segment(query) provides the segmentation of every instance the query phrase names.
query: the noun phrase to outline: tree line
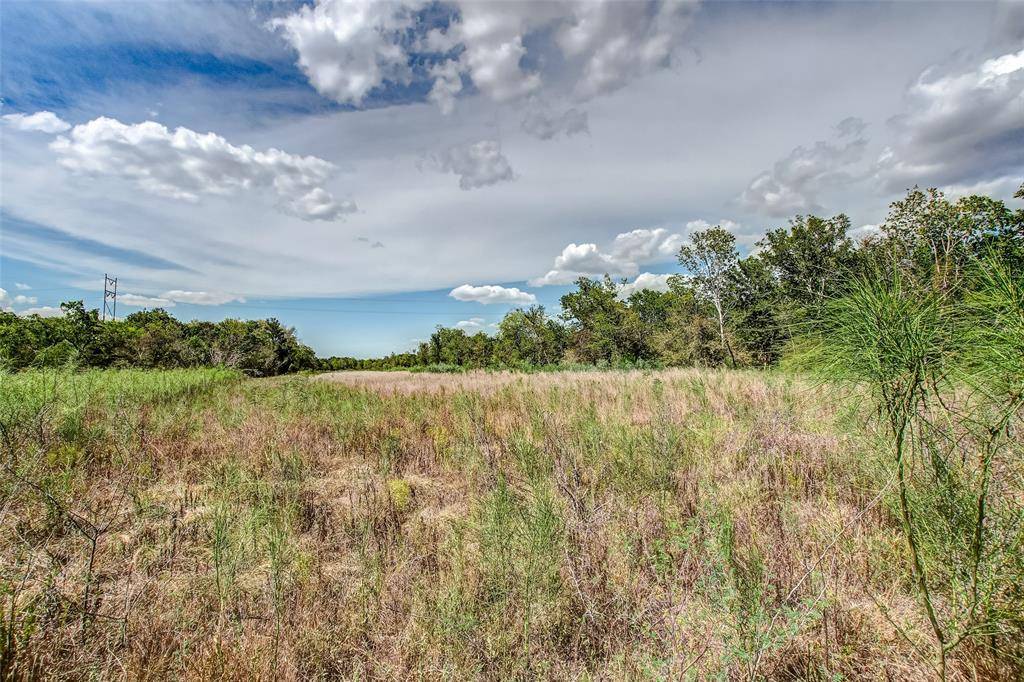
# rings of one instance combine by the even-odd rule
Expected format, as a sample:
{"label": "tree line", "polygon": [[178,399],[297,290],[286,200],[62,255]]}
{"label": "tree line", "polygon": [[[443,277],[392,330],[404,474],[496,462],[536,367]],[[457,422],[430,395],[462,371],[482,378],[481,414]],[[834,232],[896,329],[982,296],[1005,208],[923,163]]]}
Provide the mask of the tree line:
{"label": "tree line", "polygon": [[[550,315],[542,306],[514,309],[504,316],[493,335],[440,326],[416,351],[369,359],[342,357],[319,358],[277,319],[180,322],[162,309],[137,312],[117,321],[103,321],[80,301],[64,302],[62,317],[45,318],[0,312],[0,366],[12,369],[71,364],[80,366],[162,368],[219,365],[233,367],[259,377],[306,370],[387,369],[426,367],[456,371],[467,368],[528,368],[585,365],[613,367],[696,366],[764,367],[778,363],[789,345],[821,322],[824,305],[846,293],[855,282],[902,274],[925,288],[958,291],[969,287],[969,275],[984,258],[1001,263],[1010,273],[1024,273],[1024,210],[1008,208],[1001,200],[974,195],[951,201],[938,190],[914,189],[894,204],[874,235],[852,240],[849,217],[795,216],[787,226],[769,231],[749,256],[740,258],[734,235],[718,226],[693,234],[677,255],[685,274],[669,277],[666,291],[644,289],[622,296],[624,280],[579,278],[575,289],[560,298],[560,315]],[[1015,195],[1024,200],[1024,185]]]}
{"label": "tree line", "polygon": [[319,368],[319,362],[313,350],[298,340],[293,329],[284,326],[276,319],[244,321],[230,318],[216,323],[203,321],[181,322],[162,309],[146,310],[131,314],[120,320],[100,320],[97,309],[87,310],[81,300],[61,304],[63,316],[46,318],[35,315],[23,317],[0,311],[0,367],[11,369],[52,366],[169,368],[208,366],[225,366],[235,368],[254,376],[269,376]]}
{"label": "tree line", "polygon": [[[833,217],[795,216],[787,226],[769,231],[748,257],[740,258],[734,235],[718,226],[693,234],[678,254],[678,262],[688,273],[669,277],[667,291],[639,290],[623,298],[623,280],[579,278],[575,289],[560,298],[561,315],[550,316],[541,305],[513,310],[506,315],[493,335],[440,326],[414,353],[399,353],[376,359],[328,358],[321,363],[325,369],[383,369],[431,366],[442,368],[531,367],[580,364],[614,367],[661,366],[769,366],[777,363],[791,343],[822,322],[823,306],[848,292],[853,283],[901,274],[924,288],[959,291],[970,287],[968,276],[984,258],[1001,264],[1010,273],[1024,274],[1024,210],[1008,208],[1002,201],[976,194],[951,201],[941,191],[914,189],[891,206],[887,218],[874,233],[858,239],[850,238],[850,219],[842,213]],[[1024,185],[1015,196],[1024,200]]]}

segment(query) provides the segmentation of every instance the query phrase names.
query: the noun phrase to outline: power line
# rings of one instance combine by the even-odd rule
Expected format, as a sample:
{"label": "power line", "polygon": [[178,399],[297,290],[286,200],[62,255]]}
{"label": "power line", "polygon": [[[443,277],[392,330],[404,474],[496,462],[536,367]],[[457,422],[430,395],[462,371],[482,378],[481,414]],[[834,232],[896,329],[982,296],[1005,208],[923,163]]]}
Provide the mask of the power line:
{"label": "power line", "polygon": [[102,318],[105,322],[108,311],[110,312],[112,321],[116,319],[117,278],[111,278],[105,272],[104,277],[104,290]]}

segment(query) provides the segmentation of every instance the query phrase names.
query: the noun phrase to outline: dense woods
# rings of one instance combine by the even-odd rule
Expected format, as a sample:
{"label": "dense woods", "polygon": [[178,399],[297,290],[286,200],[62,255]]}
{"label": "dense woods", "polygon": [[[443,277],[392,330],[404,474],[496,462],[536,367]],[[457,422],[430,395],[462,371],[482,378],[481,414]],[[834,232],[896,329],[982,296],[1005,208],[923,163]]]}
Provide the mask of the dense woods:
{"label": "dense woods", "polygon": [[1008,208],[1004,202],[983,196],[968,196],[952,202],[939,191],[914,189],[893,205],[885,222],[874,233],[853,240],[848,216],[796,216],[787,226],[769,231],[749,256],[740,259],[734,236],[719,226],[694,234],[678,255],[680,264],[688,272],[668,279],[668,291],[641,290],[623,298],[621,284],[606,276],[603,280],[578,279],[576,289],[561,298],[561,316],[551,316],[542,306],[513,310],[501,321],[494,335],[440,327],[414,353],[394,354],[381,359],[330,358],[321,362],[328,369],[381,369],[423,366],[444,368],[521,367],[582,364],[604,366],[768,366],[777,363],[790,342],[821,322],[824,304],[846,294],[856,283],[905,276],[910,286],[964,296],[982,263],[998,264],[1014,274],[1024,272],[1024,210]]}
{"label": "dense woods", "polygon": [[86,310],[82,302],[64,303],[65,316],[47,319],[0,313],[0,363],[10,368],[74,364],[78,366],[164,368],[228,366],[260,377],[304,370],[385,369],[427,367],[437,370],[471,368],[528,368],[585,365],[608,367],[669,366],[771,366],[780,360],[788,344],[821,321],[824,304],[847,293],[854,283],[903,275],[911,286],[961,297],[970,288],[981,263],[999,264],[1011,273],[1024,272],[1024,211],[983,195],[950,200],[938,191],[914,189],[893,205],[885,222],[872,234],[851,239],[849,218],[842,214],[829,218],[797,216],[786,226],[768,231],[748,256],[741,258],[733,235],[719,226],[695,233],[677,256],[685,273],[668,278],[668,291],[638,290],[623,298],[622,281],[580,278],[574,290],[562,296],[557,317],[539,306],[509,311],[493,334],[440,327],[414,352],[373,359],[339,358],[320,359],[278,320],[202,322],[182,323],[161,309],[138,312],[117,321],[100,321],[97,310]]}

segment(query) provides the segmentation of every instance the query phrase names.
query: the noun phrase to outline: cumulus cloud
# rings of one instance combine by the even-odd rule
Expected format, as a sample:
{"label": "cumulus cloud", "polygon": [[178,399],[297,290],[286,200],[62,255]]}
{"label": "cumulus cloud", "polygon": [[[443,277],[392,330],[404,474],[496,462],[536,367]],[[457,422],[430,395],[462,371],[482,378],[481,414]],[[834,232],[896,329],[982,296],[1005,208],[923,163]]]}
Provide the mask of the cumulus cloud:
{"label": "cumulus cloud", "polygon": [[636,292],[646,290],[651,290],[659,292],[665,292],[669,291],[669,286],[668,281],[672,274],[655,274],[646,272],[638,275],[632,282],[628,282],[620,287],[618,296],[622,299],[626,299]]}
{"label": "cumulus cloud", "polygon": [[472,286],[467,283],[452,290],[448,296],[460,301],[473,301],[483,304],[531,304],[536,302],[536,296],[514,287],[507,288],[497,285]]}
{"label": "cumulus cloud", "polygon": [[[393,2],[319,0],[269,22],[298,53],[298,64],[319,93],[343,103],[360,105],[371,91],[389,82],[404,84],[421,77],[433,82],[428,98],[450,113],[466,75],[478,90],[499,103],[537,93],[548,79],[568,81],[571,90],[580,101],[615,90],[636,78],[670,64],[673,53],[691,23],[697,3],[666,0],[563,2],[490,2],[478,0],[455,0],[437,4],[452,17],[447,26],[432,25],[418,14],[428,4],[420,0]],[[419,73],[410,65],[418,62],[430,64]],[[548,54],[558,55],[558,59],[545,59]],[[437,54],[448,57],[437,63]]]}
{"label": "cumulus cloud", "polygon": [[818,141],[811,147],[797,146],[789,155],[775,163],[771,169],[761,173],[752,180],[740,197],[741,203],[748,209],[774,217],[782,217],[799,213],[823,210],[816,199],[824,189],[850,179],[849,167],[862,159],[867,145],[867,140],[863,135],[866,126],[858,119],[852,117],[843,120],[836,127],[836,141]]}
{"label": "cumulus cloud", "polygon": [[631,80],[668,64],[674,48],[678,46],[682,35],[690,25],[697,3],[668,0],[664,2],[623,2],[608,0],[604,2],[583,2],[576,5],[571,17],[562,27],[557,36],[557,41],[567,59],[577,62],[581,67],[581,74],[576,87],[577,96],[585,98],[619,89]]}
{"label": "cumulus cloud", "polygon": [[64,311],[60,307],[48,306],[43,306],[39,307],[32,307],[18,312],[18,316],[25,317],[36,315],[40,317],[60,317],[64,315]]}
{"label": "cumulus cloud", "polygon": [[942,185],[958,183],[967,184],[1011,176],[1021,176],[1024,166],[1024,49],[972,64],[954,69],[930,68],[920,75],[906,92],[904,112],[890,121],[896,135],[896,142],[884,150],[877,162],[877,175],[885,190],[900,191],[913,184]]}
{"label": "cumulus cloud", "polygon": [[162,293],[159,298],[178,303],[213,306],[234,302],[244,303],[245,299],[240,296],[223,292],[188,291],[176,290],[172,290]]}
{"label": "cumulus cloud", "polygon": [[1,118],[8,125],[18,130],[25,131],[33,131],[54,134],[64,132],[70,129],[71,125],[61,119],[51,111],[41,111],[31,114],[18,113],[5,115]]}
{"label": "cumulus cloud", "polygon": [[603,250],[593,243],[569,244],[555,260],[553,268],[543,276],[530,281],[533,286],[568,284],[581,277],[599,277],[604,275],[630,277],[637,275],[640,265],[655,262],[669,260],[673,257],[683,243],[684,235],[669,232],[666,228],[645,229],[641,228],[617,235],[607,250]]}
{"label": "cumulus cloud", "polygon": [[15,283],[15,288],[19,290],[30,290],[31,286],[26,283],[16,282]]}
{"label": "cumulus cloud", "polygon": [[159,308],[169,308],[175,306],[175,302],[167,298],[159,297],[151,297],[130,293],[118,294],[117,301],[121,304],[132,307]]}
{"label": "cumulus cloud", "polygon": [[586,112],[573,108],[567,110],[560,114],[554,114],[546,108],[538,108],[527,113],[522,122],[522,129],[529,134],[541,140],[549,140],[562,135],[569,137],[576,134],[589,132],[588,117]]}
{"label": "cumulus cloud", "polygon": [[203,195],[229,196],[240,190],[271,188],[279,195],[281,210],[307,220],[334,220],[356,209],[352,202],[337,202],[321,187],[336,170],[334,165],[318,157],[293,155],[273,148],[260,152],[247,145],[236,146],[214,133],[201,133],[182,127],[171,130],[158,123],[150,121],[137,124],[126,124],[111,118],[101,117],[72,128],[67,136],[58,137],[50,146],[63,167],[75,173],[118,176],[133,181],[146,192],[174,199],[195,202]]}
{"label": "cumulus cloud", "polygon": [[39,301],[36,297],[19,294],[12,297],[9,292],[0,287],[0,311],[9,312],[13,312],[13,305],[34,305]]}
{"label": "cumulus cloud", "polygon": [[502,154],[500,143],[494,140],[481,140],[481,141],[452,146],[437,157],[437,162],[441,170],[459,175],[459,187],[464,190],[470,190],[513,180],[515,175],[506,157]]}
{"label": "cumulus cloud", "polygon": [[455,324],[456,328],[469,332],[475,333],[484,329],[486,325],[484,319],[479,317],[473,317],[469,319],[460,321]]}
{"label": "cumulus cloud", "polygon": [[280,31],[298,54],[300,67],[319,92],[341,103],[360,104],[372,90],[387,81],[406,83],[410,79],[409,56],[401,43],[406,31],[412,27],[414,7],[423,3],[398,3],[373,0],[320,0],[314,6],[302,5],[292,14],[271,20],[269,26]]}

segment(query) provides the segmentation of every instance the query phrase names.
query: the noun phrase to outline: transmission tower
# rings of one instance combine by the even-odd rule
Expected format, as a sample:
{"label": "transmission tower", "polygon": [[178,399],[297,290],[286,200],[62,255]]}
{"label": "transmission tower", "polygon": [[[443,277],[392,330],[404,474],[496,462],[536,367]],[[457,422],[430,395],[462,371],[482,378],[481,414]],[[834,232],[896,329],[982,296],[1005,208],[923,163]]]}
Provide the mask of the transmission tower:
{"label": "transmission tower", "polygon": [[111,278],[105,272],[104,279],[104,294],[102,319],[105,321],[109,311],[112,320],[116,320],[117,278]]}

